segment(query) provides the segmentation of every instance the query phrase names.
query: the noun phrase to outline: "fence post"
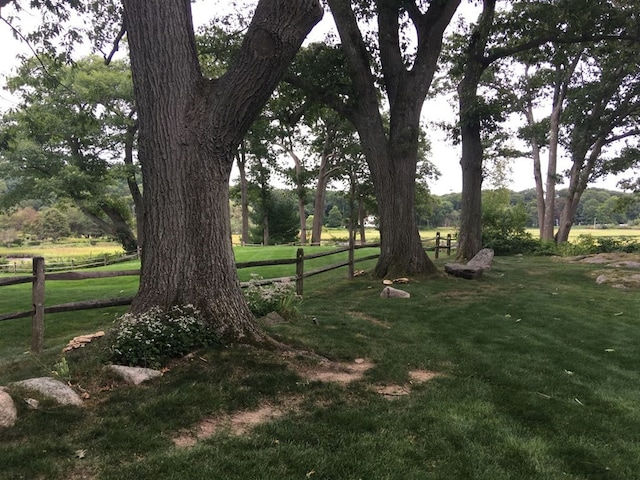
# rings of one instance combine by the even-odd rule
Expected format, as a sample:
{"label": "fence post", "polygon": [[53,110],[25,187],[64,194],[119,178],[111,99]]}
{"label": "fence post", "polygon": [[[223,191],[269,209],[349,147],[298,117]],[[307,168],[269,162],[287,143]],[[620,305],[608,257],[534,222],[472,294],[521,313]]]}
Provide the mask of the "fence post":
{"label": "fence post", "polygon": [[349,243],[348,258],[348,279],[353,281],[354,275],[354,263],[355,241],[354,239],[355,231],[352,233],[350,233]]}
{"label": "fence post", "polygon": [[34,257],[32,265],[33,271],[32,296],[33,311],[32,318],[32,338],[31,351],[35,353],[42,353],[44,344],[44,317],[45,295],[45,259],[42,257]]}
{"label": "fence post", "polygon": [[450,256],[451,254],[451,242],[452,238],[451,234],[447,234],[447,243],[446,241],[447,249],[447,256]]}
{"label": "fence post", "polygon": [[297,295],[302,296],[303,294],[303,286],[304,276],[303,278],[304,270],[304,248],[298,248],[296,255],[296,291]]}
{"label": "fence post", "polygon": [[439,257],[440,241],[441,237],[440,232],[437,232],[435,242],[436,240],[435,249],[435,258],[438,259]]}

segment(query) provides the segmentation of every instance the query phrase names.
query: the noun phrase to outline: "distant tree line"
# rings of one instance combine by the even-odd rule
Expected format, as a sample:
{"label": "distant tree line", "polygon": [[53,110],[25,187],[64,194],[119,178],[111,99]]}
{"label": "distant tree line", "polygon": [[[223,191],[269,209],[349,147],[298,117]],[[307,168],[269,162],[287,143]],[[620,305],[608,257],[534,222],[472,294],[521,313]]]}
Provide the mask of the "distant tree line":
{"label": "distant tree line", "polygon": [[[603,226],[624,224],[633,225],[640,225],[640,204],[634,194],[595,188],[586,190],[579,202],[576,214],[575,225],[590,225]],[[460,212],[462,202],[461,193],[453,193],[435,197],[432,215],[422,218],[420,224],[423,226],[434,227],[438,226],[455,227],[459,225]],[[539,228],[536,189],[529,189],[519,192],[509,192],[508,204],[512,206],[519,206],[526,214],[526,228]],[[560,189],[557,193],[554,218],[557,225],[566,201],[566,189]],[[488,193],[484,191],[483,197]]]}
{"label": "distant tree line", "polygon": [[[90,238],[104,237],[105,233],[76,206],[65,202],[47,205],[39,201],[26,201],[0,214],[0,243],[7,245],[21,245],[28,242],[59,239],[72,236]],[[640,205],[633,194],[595,188],[585,191],[577,210],[576,225],[588,225],[600,228],[623,225],[635,226],[640,225]],[[295,190],[273,188],[266,214],[269,219],[270,244],[280,244],[300,242],[300,221]],[[460,220],[461,193],[452,193],[441,196],[424,195],[419,205],[417,222],[422,230],[441,227],[458,228]],[[348,192],[331,189],[326,192],[323,208],[317,210],[313,201],[304,203],[305,220],[310,235],[315,211],[323,212],[322,226],[328,228],[347,228],[351,212]],[[528,228],[539,228],[535,189],[530,189],[519,192],[505,191],[499,197],[502,204],[498,214],[507,222],[510,215],[516,215],[518,224]],[[264,241],[262,219],[265,215],[261,202],[250,202],[250,231],[249,242],[259,244]],[[240,235],[242,227],[242,211],[237,201],[233,199],[230,203],[231,229],[234,234]],[[496,204],[494,191],[484,191],[485,215],[497,215],[488,211]],[[556,205],[556,221],[560,218],[564,203],[564,190],[559,190]],[[127,206],[129,213],[125,215],[130,221],[134,222],[133,204]],[[376,211],[373,207],[369,213],[376,226]],[[491,224],[491,219],[485,219],[485,223]]]}

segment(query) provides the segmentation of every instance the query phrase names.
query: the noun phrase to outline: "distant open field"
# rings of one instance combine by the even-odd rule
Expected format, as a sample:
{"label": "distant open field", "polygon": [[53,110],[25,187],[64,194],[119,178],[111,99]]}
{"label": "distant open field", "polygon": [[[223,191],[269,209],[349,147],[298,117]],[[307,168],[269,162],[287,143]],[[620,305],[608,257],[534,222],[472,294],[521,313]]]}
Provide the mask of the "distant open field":
{"label": "distant open field", "polygon": [[122,253],[123,249],[121,245],[115,242],[103,241],[92,244],[83,239],[71,239],[65,243],[54,243],[44,242],[40,245],[25,245],[17,247],[12,247],[0,246],[0,256],[16,258],[24,256],[42,256],[46,258],[85,257],[94,257],[106,254]]}
{"label": "distant open field", "polygon": [[[122,246],[114,242],[102,241],[92,244],[84,239],[70,239],[66,242],[54,243],[44,242],[40,245],[34,245],[15,247],[0,246],[0,257],[7,257],[15,260],[24,257],[42,256],[50,260],[61,259],[99,257],[105,254],[109,255],[123,252]],[[579,226],[571,229],[570,241],[576,239],[581,235],[590,235],[594,237],[629,237],[640,238],[640,228],[617,228],[597,229],[587,226]],[[345,242],[348,238],[348,230],[341,228],[334,229],[323,229],[322,241],[330,244],[334,242]],[[449,227],[442,227],[437,229],[421,230],[420,235],[424,240],[433,239],[439,231],[444,238],[448,233],[455,237],[457,229]],[[379,231],[369,227],[366,231],[366,242],[379,242]],[[526,229],[535,239],[538,235],[538,229]],[[240,245],[240,236],[236,234],[232,237],[235,245]]]}

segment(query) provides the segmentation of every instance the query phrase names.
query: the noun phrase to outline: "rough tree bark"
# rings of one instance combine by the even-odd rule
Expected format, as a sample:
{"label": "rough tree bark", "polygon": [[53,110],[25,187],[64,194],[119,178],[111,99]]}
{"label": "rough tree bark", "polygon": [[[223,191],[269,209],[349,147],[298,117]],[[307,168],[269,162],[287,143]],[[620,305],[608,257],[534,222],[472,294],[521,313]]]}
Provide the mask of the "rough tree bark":
{"label": "rough tree bark", "polygon": [[462,187],[459,241],[457,252],[457,260],[468,260],[474,257],[482,248],[482,206],[481,202],[483,173],[483,149],[481,135],[481,117],[477,91],[481,76],[489,64],[485,58],[485,52],[495,12],[496,0],[484,0],[483,9],[476,27],[470,39],[463,71],[463,76],[458,86],[459,109],[462,152],[460,164],[462,169]]}
{"label": "rough tree bark", "polygon": [[[426,12],[422,12],[416,3],[396,0],[376,0],[378,22],[378,39],[384,84],[390,111],[390,124],[387,130],[383,121],[369,54],[349,0],[328,0],[340,37],[354,91],[358,92],[357,97],[349,99],[349,105],[339,111],[353,123],[358,132],[366,159],[372,174],[379,211],[381,246],[381,253],[374,272],[377,277],[387,277],[434,273],[437,269],[424,252],[418,232],[415,211],[415,178],[418,155],[418,137],[421,109],[431,84],[442,45],[442,36],[461,0],[446,0],[430,3]],[[418,38],[418,47],[412,66],[407,65],[403,56],[399,19],[405,12],[414,24]]]}
{"label": "rough tree bark", "polygon": [[139,153],[145,185],[144,198],[145,210],[141,284],[131,306],[131,313],[142,313],[155,306],[166,308],[178,304],[192,304],[204,313],[221,339],[226,342],[262,342],[266,339],[253,319],[239,286],[231,243],[228,184],[236,148],[271,93],[311,28],[322,17],[322,9],[316,0],[280,0],[260,1],[236,59],[225,75],[214,81],[203,79],[197,59],[189,0],[124,0],[124,4],[133,78],[139,117]]}

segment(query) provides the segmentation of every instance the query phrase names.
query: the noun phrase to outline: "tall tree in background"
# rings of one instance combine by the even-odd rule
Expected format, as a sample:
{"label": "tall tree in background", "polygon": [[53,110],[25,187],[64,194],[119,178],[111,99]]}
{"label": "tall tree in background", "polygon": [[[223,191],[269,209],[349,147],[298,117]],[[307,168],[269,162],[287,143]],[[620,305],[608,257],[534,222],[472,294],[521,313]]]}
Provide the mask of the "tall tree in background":
{"label": "tall tree in background", "polygon": [[141,313],[155,306],[166,308],[176,304],[193,304],[204,312],[221,338],[227,341],[259,342],[265,339],[252,317],[239,286],[230,239],[228,186],[235,150],[264,105],[310,29],[321,18],[322,10],[315,0],[282,0],[260,1],[236,58],[224,75],[214,81],[203,79],[197,57],[189,0],[155,0],[143,2],[124,0],[125,16],[140,126],[140,156],[145,184],[144,200],[147,208],[140,289],[131,306],[131,312]]}
{"label": "tall tree in background", "polygon": [[[346,99],[328,89],[320,82],[313,83],[312,79],[301,80],[298,84],[306,84],[305,90],[324,101],[350,121],[357,129],[365,156],[371,172],[378,202],[381,252],[374,274],[379,277],[401,276],[437,272],[436,268],[424,252],[417,227],[415,211],[415,178],[418,159],[418,140],[422,107],[436,70],[444,32],[461,0],[444,0],[436,2],[391,0],[378,0],[374,2],[352,2],[348,0],[327,0],[341,38],[341,47],[350,81],[350,89],[353,94]],[[385,126],[378,82],[382,83],[389,109],[389,125]],[[418,36],[415,53],[408,49],[408,40],[411,30]],[[360,29],[375,22],[377,28],[371,32],[364,32]],[[366,39],[374,39],[376,44],[368,44]]]}
{"label": "tall tree in background", "polygon": [[[590,62],[584,64],[581,74],[568,93],[569,101],[566,111],[567,136],[566,147],[570,152],[572,165],[567,173],[569,186],[560,218],[556,241],[560,243],[568,241],[570,229],[574,222],[581,196],[592,181],[611,172],[618,173],[640,164],[640,159],[625,155],[625,141],[640,139],[640,42],[606,42],[589,49]],[[611,150],[622,145],[622,154],[617,155]]]}
{"label": "tall tree in background", "polygon": [[[490,96],[483,98],[478,92],[479,85],[489,69],[501,60],[519,53],[539,50],[541,59],[546,57],[553,45],[576,45],[605,38],[621,38],[636,35],[637,25],[623,12],[621,5],[627,3],[612,4],[595,0],[583,3],[580,14],[575,12],[575,4],[571,2],[513,2],[496,15],[496,0],[483,0],[483,8],[476,23],[456,37],[455,43],[461,47],[452,72],[453,76],[460,78],[457,89],[460,109],[458,125],[462,139],[463,205],[461,216],[459,258],[471,258],[482,247],[480,218],[483,158],[483,123],[493,122],[496,115],[503,116],[507,108],[503,107],[500,112],[490,107]],[[558,123],[565,88],[559,80],[556,98],[558,108],[554,109],[552,119]],[[560,80],[571,67],[573,56],[557,70]],[[547,175],[547,186],[553,190],[555,200],[555,171]],[[552,216],[546,216],[542,224],[547,225],[554,220]],[[557,156],[552,150],[549,158],[553,163]]]}

